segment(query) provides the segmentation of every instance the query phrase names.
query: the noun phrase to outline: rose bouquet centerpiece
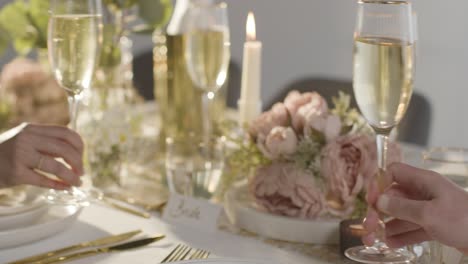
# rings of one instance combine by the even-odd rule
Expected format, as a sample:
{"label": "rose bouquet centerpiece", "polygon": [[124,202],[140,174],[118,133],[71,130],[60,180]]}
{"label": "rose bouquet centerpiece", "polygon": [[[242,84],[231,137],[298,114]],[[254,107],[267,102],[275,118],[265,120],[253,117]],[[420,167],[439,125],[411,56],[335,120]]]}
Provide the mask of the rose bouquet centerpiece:
{"label": "rose bouquet centerpiece", "polygon": [[[305,219],[311,219],[335,217],[343,218],[358,217],[362,215],[366,207],[364,196],[366,184],[378,172],[376,144],[371,130],[357,110],[350,107],[350,96],[340,92],[338,96],[332,99],[333,104],[331,108],[322,96],[315,92],[300,93],[292,90],[283,102],[275,104],[270,110],[263,113],[248,126],[248,139],[239,141],[238,148],[232,153],[228,163],[237,175],[248,175],[249,192],[259,209],[275,214]],[[399,161],[402,157],[397,143],[389,143],[388,163]]]}

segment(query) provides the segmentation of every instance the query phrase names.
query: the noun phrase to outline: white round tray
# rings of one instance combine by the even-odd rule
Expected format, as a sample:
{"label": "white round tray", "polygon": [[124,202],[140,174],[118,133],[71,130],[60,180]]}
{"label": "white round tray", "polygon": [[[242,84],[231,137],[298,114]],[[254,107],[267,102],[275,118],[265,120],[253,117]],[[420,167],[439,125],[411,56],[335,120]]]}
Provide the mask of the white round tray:
{"label": "white round tray", "polygon": [[324,244],[338,244],[339,240],[339,219],[309,220],[300,219],[270,214],[266,212],[259,211],[253,207],[254,203],[248,193],[247,183],[244,181],[235,185],[228,190],[225,195],[225,211],[231,223],[250,232],[270,238],[284,241],[305,243]]}

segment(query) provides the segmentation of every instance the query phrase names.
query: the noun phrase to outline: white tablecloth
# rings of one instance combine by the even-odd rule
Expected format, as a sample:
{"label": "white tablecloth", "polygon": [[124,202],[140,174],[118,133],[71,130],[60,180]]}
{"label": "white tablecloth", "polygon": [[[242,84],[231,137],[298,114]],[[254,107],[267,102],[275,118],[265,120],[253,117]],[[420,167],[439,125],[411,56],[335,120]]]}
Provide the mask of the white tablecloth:
{"label": "white tablecloth", "polygon": [[115,234],[140,229],[147,235],[165,234],[166,238],[143,248],[125,252],[113,253],[97,256],[75,261],[68,263],[110,263],[114,264],[143,263],[153,264],[158,263],[179,243],[183,243],[193,247],[208,250],[213,254],[209,258],[237,258],[257,260],[269,263],[314,263],[321,264],[327,262],[297,253],[282,249],[266,244],[255,239],[236,235],[224,231],[202,232],[182,226],[168,225],[156,215],[150,219],[145,219],[98,205],[94,205],[85,208],[72,228],[50,238],[26,245],[10,249],[0,250],[0,263],[3,263],[69,245],[102,237],[111,234]]}

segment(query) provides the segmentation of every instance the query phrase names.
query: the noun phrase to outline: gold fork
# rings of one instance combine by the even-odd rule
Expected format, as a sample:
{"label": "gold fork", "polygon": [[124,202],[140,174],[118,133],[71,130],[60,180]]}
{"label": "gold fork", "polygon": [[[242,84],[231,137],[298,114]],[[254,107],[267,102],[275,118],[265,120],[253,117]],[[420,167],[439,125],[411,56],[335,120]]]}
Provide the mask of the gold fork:
{"label": "gold fork", "polygon": [[161,262],[161,263],[165,263],[179,261],[184,259],[190,253],[191,249],[190,247],[185,245],[180,244],[178,245],[177,245],[175,249],[170,252]]}
{"label": "gold fork", "polygon": [[191,260],[196,259],[205,259],[209,257],[210,253],[210,252],[201,249],[197,249],[193,252],[191,247],[184,245],[181,244],[177,245],[175,249],[171,251],[161,263],[175,262],[178,261],[186,260],[187,258]]}
{"label": "gold fork", "polygon": [[205,250],[199,249],[197,249],[190,257],[189,259],[191,260],[196,259],[207,259],[209,257],[210,253],[210,252]]}

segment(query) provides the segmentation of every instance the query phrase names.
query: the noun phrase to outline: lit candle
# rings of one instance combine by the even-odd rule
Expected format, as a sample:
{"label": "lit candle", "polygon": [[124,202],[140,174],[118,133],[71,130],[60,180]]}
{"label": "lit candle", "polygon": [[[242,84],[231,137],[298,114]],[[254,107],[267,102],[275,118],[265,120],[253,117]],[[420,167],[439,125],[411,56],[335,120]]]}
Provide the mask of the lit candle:
{"label": "lit candle", "polygon": [[251,122],[254,119],[260,114],[262,105],[260,96],[261,76],[261,57],[262,43],[256,40],[256,30],[254,16],[252,12],[250,12],[247,17],[246,30],[246,41],[244,45],[242,77],[241,97],[238,103],[240,115],[239,121],[241,126]]}

